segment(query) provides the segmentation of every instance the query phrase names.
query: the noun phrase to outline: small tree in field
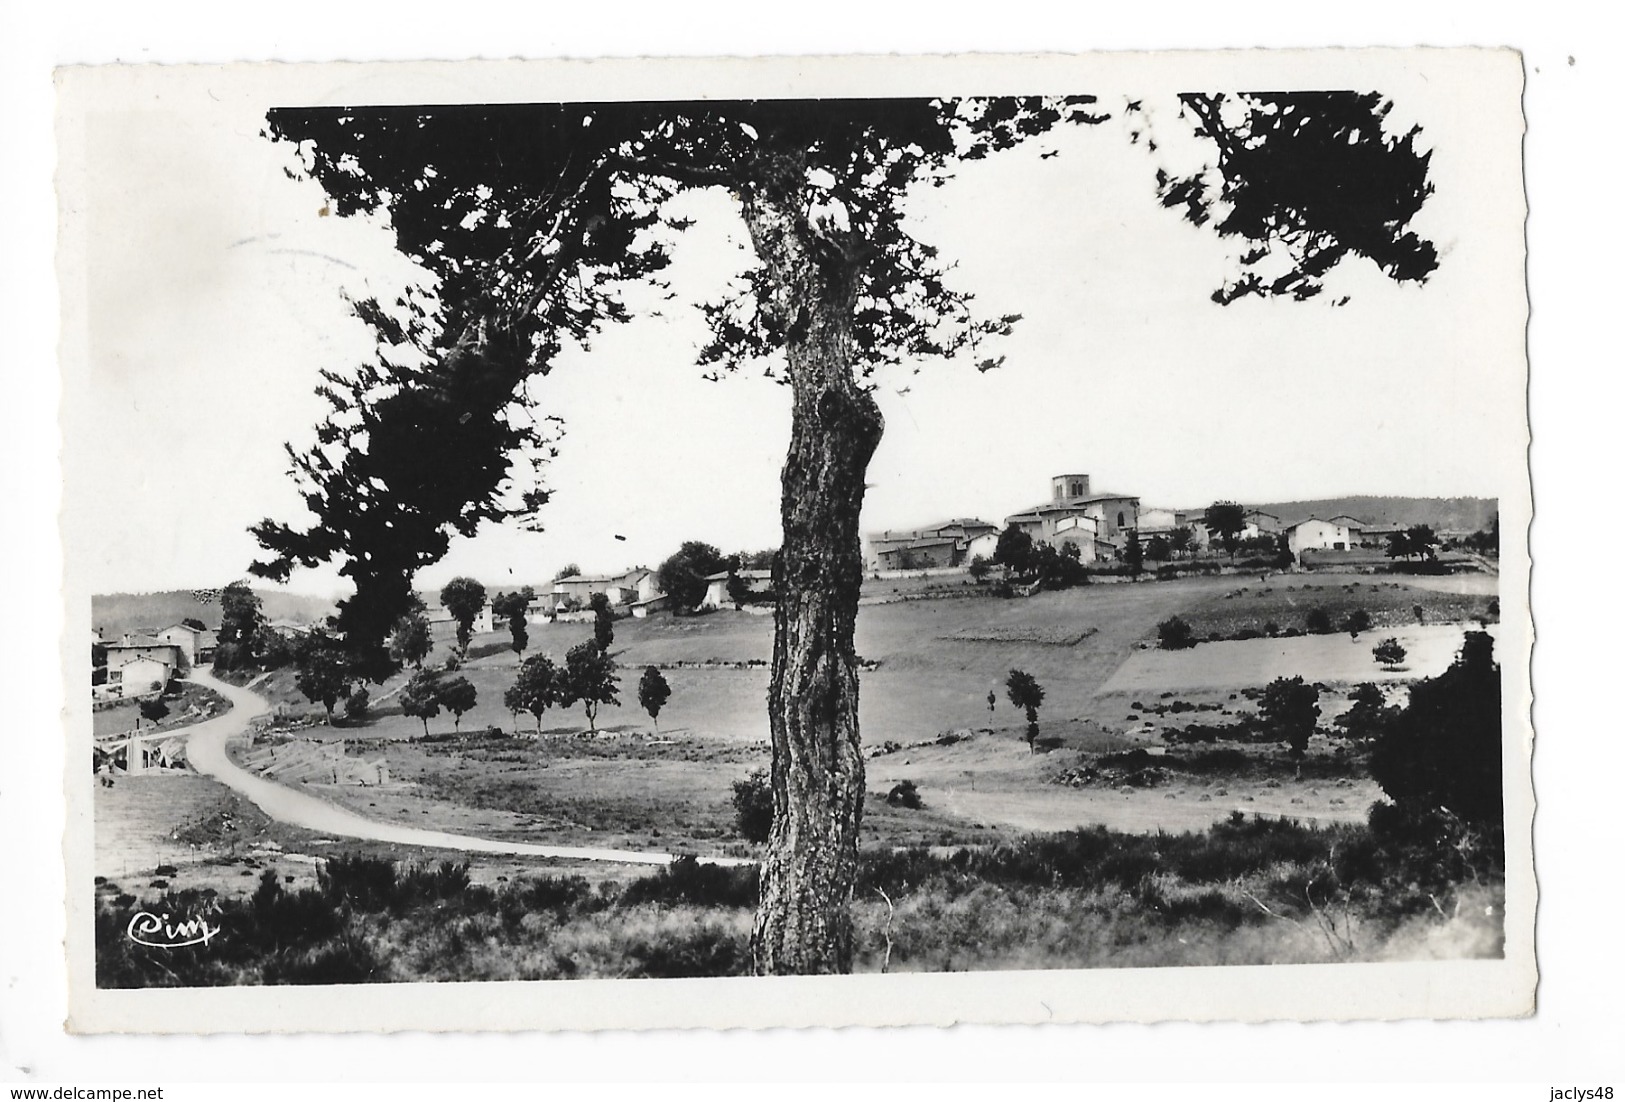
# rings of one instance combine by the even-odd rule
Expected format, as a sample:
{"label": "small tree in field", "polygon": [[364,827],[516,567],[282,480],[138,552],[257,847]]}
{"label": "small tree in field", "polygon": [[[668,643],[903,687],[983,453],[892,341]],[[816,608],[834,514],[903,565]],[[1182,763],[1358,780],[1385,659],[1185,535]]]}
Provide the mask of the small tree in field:
{"label": "small tree in field", "polygon": [[606,654],[614,639],[613,614],[607,594],[601,593],[593,593],[589,601],[589,608],[594,612],[594,641],[600,651]]}
{"label": "small tree in field", "polygon": [[1318,703],[1319,689],[1314,685],[1305,683],[1301,675],[1290,678],[1278,678],[1266,687],[1259,705],[1259,711],[1265,722],[1282,740],[1288,743],[1290,755],[1295,762],[1301,762],[1320,713]]}
{"label": "small tree in field", "polygon": [[1132,575],[1139,575],[1143,569],[1144,553],[1137,530],[1130,530],[1124,552],[1124,561]]}
{"label": "small tree in field", "polygon": [[432,671],[420,671],[412,677],[401,691],[399,697],[403,713],[421,720],[426,738],[429,734],[428,720],[440,714],[441,704],[438,692],[438,675]]}
{"label": "small tree in field", "polygon": [[638,686],[638,698],[641,705],[650,716],[658,734],[658,714],[671,695],[671,688],[657,667],[650,665],[644,671]]}
{"label": "small tree in field", "polygon": [[1034,750],[1039,731],[1038,720],[1038,709],[1045,697],[1045,690],[1028,672],[1013,668],[1009,673],[1006,684],[1007,693],[1012,704],[1025,712],[1027,723],[1026,737],[1030,750]]}
{"label": "small tree in field", "polygon": [[1213,503],[1204,511],[1202,522],[1213,538],[1218,540],[1233,560],[1238,545],[1240,533],[1246,528],[1246,513],[1244,508],[1235,502],[1221,500]]}
{"label": "small tree in field", "polygon": [[599,707],[603,704],[619,705],[617,690],[616,663],[595,642],[589,641],[572,648],[567,654],[560,702],[566,706],[579,702],[583,704],[590,731],[596,731],[595,720]]}
{"label": "small tree in field", "polygon": [[1018,575],[1024,575],[1032,569],[1035,556],[1034,542],[1029,534],[1021,528],[1011,525],[1000,532],[995,547],[993,562]]}
{"label": "small tree in field", "polygon": [[990,723],[994,714],[997,700],[997,696],[996,691],[990,690],[987,695],[987,704],[990,715]]}
{"label": "small tree in field", "polygon": [[393,660],[403,666],[411,665],[420,670],[432,647],[431,625],[421,609],[410,612],[399,620],[391,634],[388,645],[389,653]]}
{"label": "small tree in field", "polygon": [[1344,619],[1343,630],[1347,631],[1353,639],[1357,639],[1359,634],[1370,629],[1372,625],[1371,615],[1363,609],[1355,609]]}
{"label": "small tree in field", "polygon": [[297,667],[296,684],[301,693],[311,701],[324,705],[328,725],[332,724],[334,707],[339,699],[348,695],[353,681],[349,671],[342,643],[318,628],[306,635],[298,644],[295,655]]}
{"label": "small tree in field", "polygon": [[744,779],[733,783],[735,820],[739,834],[748,841],[761,843],[767,841],[771,830],[773,815],[772,793],[768,773],[764,770],[756,770]]}
{"label": "small tree in field", "polygon": [[[171,713],[167,705],[160,697],[154,697],[150,699],[141,700],[138,705],[139,715],[155,726]],[[138,719],[137,724],[138,729],[140,724]]]}
{"label": "small tree in field", "polygon": [[1380,642],[1372,651],[1373,658],[1386,669],[1392,670],[1398,667],[1407,657],[1407,649],[1394,637],[1388,637]]}
{"label": "small tree in field", "polygon": [[459,650],[466,652],[471,640],[474,621],[486,604],[486,591],[481,583],[469,577],[458,577],[451,580],[440,592],[441,603],[456,623],[456,637]]}
{"label": "small tree in field", "polygon": [[441,705],[454,715],[454,728],[459,731],[461,716],[472,709],[477,702],[477,690],[475,685],[463,676],[457,676],[441,680],[437,694]]}
{"label": "small tree in field", "polygon": [[499,593],[491,602],[493,615],[508,622],[514,653],[521,656],[528,645],[528,612],[535,595],[532,588],[527,586],[511,593]]}
{"label": "small tree in field", "polygon": [[1311,609],[1306,616],[1305,623],[1306,631],[1311,634],[1327,634],[1333,631],[1330,616],[1326,609],[1317,606]]}
{"label": "small tree in field", "polygon": [[504,693],[504,704],[513,713],[525,712],[534,716],[538,735],[541,731],[541,719],[546,710],[561,699],[560,672],[547,655],[533,655],[521,664],[514,683]]}

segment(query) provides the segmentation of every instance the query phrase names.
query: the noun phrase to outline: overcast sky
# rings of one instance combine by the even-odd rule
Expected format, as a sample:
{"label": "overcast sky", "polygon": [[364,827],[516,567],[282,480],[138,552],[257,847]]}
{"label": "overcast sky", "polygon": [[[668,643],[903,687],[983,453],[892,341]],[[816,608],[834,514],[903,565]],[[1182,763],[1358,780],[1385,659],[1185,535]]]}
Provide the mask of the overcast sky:
{"label": "overcast sky", "polygon": [[[1154,202],[1153,175],[1182,145],[1175,104],[1123,88],[1091,88],[1117,121],[1068,131],[962,169],[956,182],[911,201],[918,234],[959,263],[953,277],[987,313],[1022,313],[1016,333],[981,352],[1006,356],[1002,369],[979,374],[970,358],[882,375],[878,394],[888,429],[870,470],[864,529],[911,526],[950,516],[1002,517],[1047,496],[1050,474],[1087,471],[1097,488],[1138,495],[1148,507],[1354,494],[1503,495],[1520,464],[1501,461],[1524,433],[1521,400],[1506,387],[1521,368],[1521,310],[1496,309],[1520,264],[1503,176],[1484,172],[1482,158],[1517,153],[1504,115],[1480,109],[1471,83],[1405,80],[1394,117],[1421,123],[1437,192],[1413,227],[1439,244],[1441,268],[1424,287],[1391,285],[1365,260],[1344,264],[1320,299],[1304,303],[1244,301],[1220,308],[1208,296],[1233,270],[1233,247]],[[369,356],[369,331],[348,316],[342,293],[387,295],[416,276],[379,223],[324,216],[320,187],[287,178],[288,151],[260,135],[265,104],[213,95],[200,84],[152,109],[95,112],[85,120],[88,392],[69,396],[83,418],[64,446],[96,472],[96,530],[113,535],[86,560],[94,592],[217,585],[241,576],[258,551],[245,529],[262,517],[301,518],[282,442],[306,443],[323,405],[312,393],[320,368],[343,368]],[[686,538],[752,550],[777,543],[779,469],[788,435],[788,392],[753,371],[708,383],[693,359],[705,332],[693,308],[749,258],[735,206],[719,192],[684,197],[698,223],[680,242],[671,276],[680,298],[566,356],[534,391],[567,425],[540,534],[495,529],[463,542],[419,580],[431,588],[462,572],[496,585],[544,580],[567,561],[591,571],[657,563]],[[1130,142],[1124,99],[1144,97],[1161,154]],[[340,592],[335,573],[297,572],[292,589]],[[89,508],[81,489],[66,509]]]}

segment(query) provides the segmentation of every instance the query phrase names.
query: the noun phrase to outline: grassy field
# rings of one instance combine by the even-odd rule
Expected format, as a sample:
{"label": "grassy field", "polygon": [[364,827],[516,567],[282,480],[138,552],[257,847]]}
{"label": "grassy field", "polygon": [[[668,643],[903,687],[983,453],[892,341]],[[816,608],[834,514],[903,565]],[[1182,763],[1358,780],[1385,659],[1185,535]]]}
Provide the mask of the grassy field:
{"label": "grassy field", "polygon": [[[1176,613],[1219,630],[1320,605],[1338,613],[1362,606],[1376,619],[1413,618],[1416,603],[1430,622],[1483,610],[1489,597],[1392,583],[1299,581],[1293,576],[1242,587],[1233,576],[1135,585],[1097,585],[1020,600],[979,597],[870,604],[859,610],[857,649],[870,666],[861,676],[860,720],[870,755],[866,837],[878,844],[957,844],[1024,830],[1057,830],[1098,823],[1122,830],[1197,829],[1236,809],[1329,822],[1357,820],[1378,794],[1353,758],[1339,765],[1348,790],[1298,779],[1283,764],[1277,784],[1226,785],[1211,778],[1144,791],[1069,787],[1054,779],[1090,755],[1138,747],[1160,753],[1164,734],[1199,717],[1178,712],[1155,715],[1139,705],[1158,701],[1209,710],[1204,722],[1225,723],[1254,713],[1242,692],[1280,673],[1267,663],[1228,661],[1230,642],[1167,654],[1147,649],[1159,621]],[[384,790],[322,785],[322,794],[366,815],[495,836],[706,853],[740,845],[732,825],[732,783],[768,763],[766,701],[772,618],[724,610],[704,616],[617,621],[612,651],[622,666],[621,706],[602,708],[593,738],[580,708],[546,712],[538,735],[530,715],[515,720],[500,704],[518,663],[502,632],[477,637],[461,673],[475,683],[479,700],[454,739],[450,715],[431,720],[429,742],[419,721],[400,714],[391,694],[405,678],[373,690],[376,716],[360,726],[312,726],[289,733],[300,738],[345,740],[351,754],[387,760],[393,783]],[[1378,680],[1371,633],[1352,643],[1343,635],[1279,641],[1306,649],[1288,671],[1327,679],[1350,646],[1358,652],[1348,674]],[[1027,669],[1046,689],[1040,729],[1052,752],[1034,755],[1024,741],[1024,720],[1004,698],[1003,681],[1011,667]],[[657,731],[635,702],[635,679],[647,663],[662,666],[673,691]],[[533,626],[528,653],[562,654],[591,636],[591,624]],[[927,805],[921,812],[890,808],[882,796],[903,779],[918,784]],[[260,688],[293,711],[321,715],[296,697],[285,671]],[[1348,704],[1341,689],[1321,698],[1323,730]],[[1311,752],[1334,762],[1342,744],[1322,733]],[[1421,631],[1451,634],[1443,662],[1459,642],[1459,630],[1431,626]],[[492,727],[524,738],[486,738]],[[1274,762],[1278,747],[1258,751]]]}
{"label": "grassy field", "polygon": [[1485,586],[1447,579],[1420,578],[1396,580],[1368,577],[1347,580],[1337,576],[1311,579],[1303,575],[1274,575],[1267,581],[1236,585],[1236,578],[1223,579],[1231,584],[1215,586],[1177,612],[1191,626],[1198,640],[1214,636],[1228,638],[1245,629],[1267,635],[1272,622],[1280,631],[1305,628],[1308,614],[1317,607],[1327,613],[1334,629],[1341,627],[1347,616],[1359,608],[1371,617],[1375,630],[1425,624],[1464,623],[1483,617],[1496,621],[1498,614],[1490,611],[1495,591],[1483,592]]}

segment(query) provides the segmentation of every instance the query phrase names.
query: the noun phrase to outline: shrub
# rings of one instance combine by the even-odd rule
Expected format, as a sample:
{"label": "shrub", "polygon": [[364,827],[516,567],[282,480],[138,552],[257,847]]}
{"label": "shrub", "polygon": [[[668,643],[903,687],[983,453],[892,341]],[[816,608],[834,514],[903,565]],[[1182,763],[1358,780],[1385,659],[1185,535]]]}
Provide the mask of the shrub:
{"label": "shrub", "polygon": [[1167,650],[1185,649],[1195,645],[1194,635],[1191,626],[1179,616],[1173,616],[1157,625],[1159,648]]}
{"label": "shrub", "polygon": [[1305,630],[1311,634],[1323,634],[1330,633],[1333,629],[1329,613],[1322,607],[1317,606],[1311,609],[1306,616],[1305,623]]}
{"label": "shrub", "polygon": [[893,787],[889,792],[886,798],[887,805],[912,809],[921,809],[923,804],[915,782],[905,779]]}
{"label": "shrub", "polygon": [[757,904],[759,892],[759,874],[756,865],[724,866],[700,862],[692,856],[679,856],[657,873],[631,881],[621,893],[619,906],[628,907],[646,903],[753,908]]}
{"label": "shrub", "polygon": [[360,686],[347,697],[344,708],[345,717],[347,722],[358,723],[366,720],[370,714],[370,694],[368,689]]}
{"label": "shrub", "polygon": [[1352,638],[1357,638],[1360,633],[1370,629],[1372,625],[1372,618],[1366,610],[1357,608],[1348,614],[1343,625],[1343,630],[1349,633]]}
{"label": "shrub", "polygon": [[769,774],[764,770],[756,770],[744,779],[733,783],[733,802],[736,828],[741,836],[751,842],[765,842],[770,835],[773,813],[772,795]]}

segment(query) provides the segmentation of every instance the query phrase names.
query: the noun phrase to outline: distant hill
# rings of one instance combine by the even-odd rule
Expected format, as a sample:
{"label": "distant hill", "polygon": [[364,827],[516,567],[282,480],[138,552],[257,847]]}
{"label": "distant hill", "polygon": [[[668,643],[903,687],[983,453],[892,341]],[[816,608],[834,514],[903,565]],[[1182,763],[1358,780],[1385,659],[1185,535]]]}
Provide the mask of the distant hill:
{"label": "distant hill", "polygon": [[1290,523],[1314,515],[1325,520],[1344,513],[1370,524],[1429,524],[1434,530],[1473,531],[1487,529],[1498,511],[1498,499],[1473,497],[1431,498],[1367,495],[1267,503],[1247,503],[1249,508],[1257,508],[1280,517],[1283,523]]}
{"label": "distant hill", "polygon": [[[142,594],[118,593],[92,596],[92,626],[102,630],[104,637],[114,638],[126,632],[160,629],[189,617],[197,619],[212,629],[219,627],[220,615],[219,603],[206,603],[195,598],[190,589]],[[262,603],[262,613],[269,620],[287,620],[316,623],[337,611],[335,600],[288,593],[279,590],[255,589]]]}

